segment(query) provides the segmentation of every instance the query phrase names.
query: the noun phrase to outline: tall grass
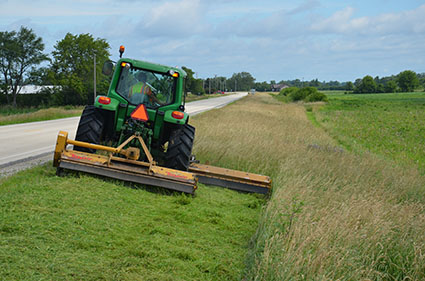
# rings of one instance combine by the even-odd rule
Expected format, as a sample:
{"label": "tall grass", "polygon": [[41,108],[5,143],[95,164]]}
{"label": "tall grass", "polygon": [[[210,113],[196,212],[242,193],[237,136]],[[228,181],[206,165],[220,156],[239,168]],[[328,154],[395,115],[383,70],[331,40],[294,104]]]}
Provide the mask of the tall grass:
{"label": "tall grass", "polygon": [[367,153],[360,156],[344,150],[320,128],[314,125],[307,119],[304,107],[296,104],[282,104],[268,95],[254,95],[246,98],[238,103],[193,119],[198,132],[194,151],[213,164],[270,175],[273,179],[274,192],[265,208],[256,233],[252,240],[252,250],[247,260],[246,279],[251,280],[400,280],[420,280],[425,278],[425,204],[424,178],[415,167],[409,168],[398,166],[396,162],[385,161]]}

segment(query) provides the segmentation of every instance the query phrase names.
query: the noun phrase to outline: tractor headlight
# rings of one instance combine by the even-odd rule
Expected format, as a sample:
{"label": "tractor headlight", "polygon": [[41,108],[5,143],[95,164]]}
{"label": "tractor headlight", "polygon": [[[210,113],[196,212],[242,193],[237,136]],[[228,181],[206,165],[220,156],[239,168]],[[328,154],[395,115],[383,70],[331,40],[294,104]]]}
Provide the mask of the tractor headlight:
{"label": "tractor headlight", "polygon": [[122,62],[121,65],[123,68],[129,69],[131,66],[131,64],[126,62]]}
{"label": "tractor headlight", "polygon": [[175,70],[169,70],[168,72],[170,76],[177,77],[175,78],[179,77],[179,73],[174,71]]}

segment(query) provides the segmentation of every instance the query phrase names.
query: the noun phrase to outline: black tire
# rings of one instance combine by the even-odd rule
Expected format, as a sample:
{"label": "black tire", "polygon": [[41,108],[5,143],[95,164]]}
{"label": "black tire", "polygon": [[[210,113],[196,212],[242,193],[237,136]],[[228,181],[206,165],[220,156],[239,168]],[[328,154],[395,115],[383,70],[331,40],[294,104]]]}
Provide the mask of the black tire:
{"label": "black tire", "polygon": [[[92,105],[89,105],[85,107],[80,119],[76,134],[76,140],[96,144],[100,143],[104,126],[104,117],[99,109]],[[73,146],[75,150],[92,153],[96,150],[77,146]]]}
{"label": "black tire", "polygon": [[180,170],[187,171],[190,163],[190,158],[192,150],[195,134],[195,128],[189,124],[185,124],[179,129],[172,132],[168,144],[168,148],[165,157],[165,165],[170,168]]}

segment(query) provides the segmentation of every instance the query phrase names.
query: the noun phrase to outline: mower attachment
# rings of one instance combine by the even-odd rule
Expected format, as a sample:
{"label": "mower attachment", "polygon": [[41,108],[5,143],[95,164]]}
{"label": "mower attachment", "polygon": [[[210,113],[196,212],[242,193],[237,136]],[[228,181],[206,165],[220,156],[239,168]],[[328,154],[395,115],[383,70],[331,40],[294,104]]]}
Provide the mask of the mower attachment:
{"label": "mower attachment", "polygon": [[[271,179],[266,176],[196,163],[191,163],[188,172],[157,166],[143,140],[140,136],[136,135],[132,136],[124,142],[117,148],[77,141],[68,139],[68,132],[60,131],[58,135],[54,156],[53,166],[57,167],[59,175],[62,169],[65,169],[84,172],[124,181],[161,187],[181,192],[193,194],[197,188],[197,182],[224,187],[235,190],[247,192],[266,194],[271,190]],[[138,139],[149,162],[138,161],[140,153],[139,149],[134,147],[123,148],[134,139]],[[107,152],[107,155],[102,155],[66,149],[67,144]],[[125,157],[118,157],[113,155],[120,154]]]}
{"label": "mower attachment", "polygon": [[197,176],[199,182],[206,184],[224,187],[235,190],[246,192],[266,194],[271,190],[271,181],[270,177],[256,174],[248,173],[240,171],[223,168],[197,163],[192,163],[189,167],[189,171],[193,173]]}
{"label": "mower attachment", "polygon": [[[131,149],[122,149],[127,142],[123,143],[120,147],[116,148],[76,141],[68,139],[68,133],[60,130],[57,140],[54,156],[53,165],[58,168],[59,174],[61,169],[65,169],[84,172],[125,181],[136,183],[162,187],[181,192],[193,194],[197,187],[197,179],[192,173],[161,167],[157,166],[153,160],[151,154],[146,150],[149,162],[134,160],[134,151]],[[106,151],[110,154],[107,156],[65,149],[68,144],[74,145],[87,148]],[[126,156],[126,158],[112,156],[115,152]],[[142,143],[142,137],[134,136],[129,139],[139,138]],[[142,144],[145,151],[144,142]]]}

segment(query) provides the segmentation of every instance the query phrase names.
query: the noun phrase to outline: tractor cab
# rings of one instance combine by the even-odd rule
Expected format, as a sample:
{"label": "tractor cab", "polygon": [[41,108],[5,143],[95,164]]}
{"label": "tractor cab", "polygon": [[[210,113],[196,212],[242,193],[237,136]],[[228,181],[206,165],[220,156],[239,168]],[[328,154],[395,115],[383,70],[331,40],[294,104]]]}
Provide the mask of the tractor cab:
{"label": "tractor cab", "polygon": [[171,104],[174,102],[176,94],[176,89],[178,73],[169,71],[165,73],[154,72],[154,71],[136,67],[127,62],[121,62],[121,69],[115,91],[129,103],[133,105],[143,104],[148,108],[155,109],[159,107]]}

